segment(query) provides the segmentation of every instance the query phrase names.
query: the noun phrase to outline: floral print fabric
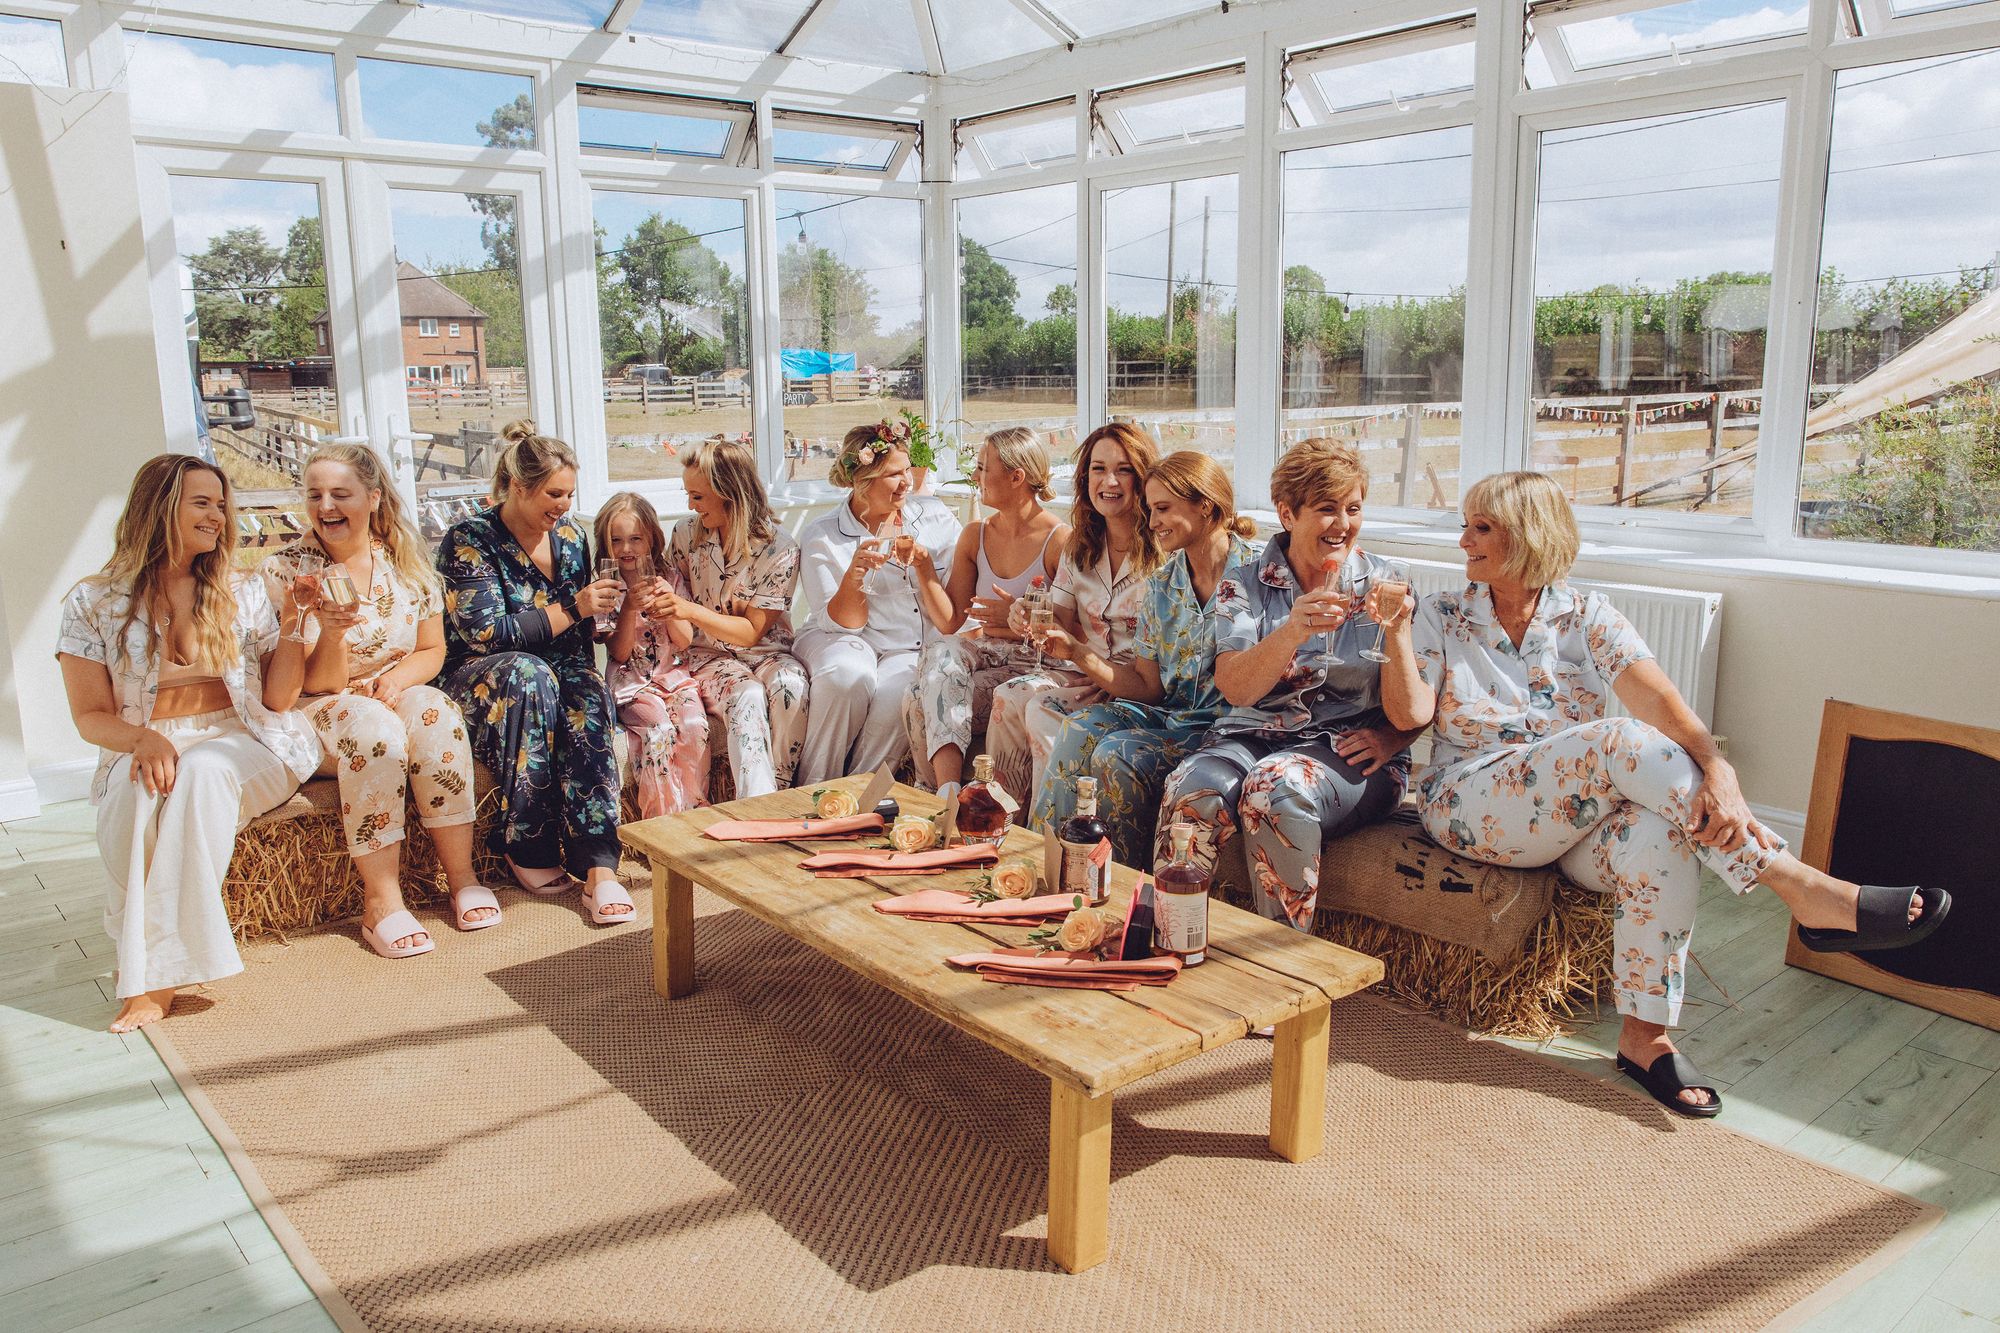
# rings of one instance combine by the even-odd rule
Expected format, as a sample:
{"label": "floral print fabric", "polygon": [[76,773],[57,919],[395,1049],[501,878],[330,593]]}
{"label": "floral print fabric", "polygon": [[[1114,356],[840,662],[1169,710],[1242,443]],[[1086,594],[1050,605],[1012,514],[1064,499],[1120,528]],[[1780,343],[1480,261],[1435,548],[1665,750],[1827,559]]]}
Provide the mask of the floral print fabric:
{"label": "floral print fabric", "polygon": [[624,662],[608,661],[607,678],[627,740],[627,759],[633,774],[641,816],[649,818],[693,808],[706,802],[710,752],[707,714],[694,679],[681,665],[663,629],[647,617],[638,626],[630,657]]}
{"label": "floral print fabric", "polygon": [[306,701],[302,710],[320,738],[340,789],[342,818],[350,852],[357,856],[383,850],[404,839],[406,798],[413,788],[423,826],[432,829],[470,822],[474,816],[471,745],[459,710],[441,690],[425,684],[405,688],[394,708],[370,696],[347,692]]}
{"label": "floral print fabric", "polygon": [[[432,588],[413,584],[398,573],[380,541],[371,541],[371,586],[363,591],[358,607],[359,619],[346,633],[350,685],[367,685],[416,650],[420,624],[442,612],[440,597]],[[309,534],[266,559],[259,568],[273,606],[282,606],[289,582],[282,563],[301,550],[326,556],[325,549]],[[309,652],[319,639],[320,628],[316,620],[308,616],[304,628]]]}
{"label": "floral print fabric", "polygon": [[767,542],[733,561],[726,560],[718,534],[703,529],[697,516],[680,519],[671,534],[666,559],[670,575],[677,574],[686,596],[712,610],[740,616],[745,606],[778,612],[760,640],[747,649],[723,643],[696,626],[692,648],[724,654],[752,663],[775,654],[788,653],[794,643],[790,612],[799,576],[801,557],[798,541],[780,529]]}

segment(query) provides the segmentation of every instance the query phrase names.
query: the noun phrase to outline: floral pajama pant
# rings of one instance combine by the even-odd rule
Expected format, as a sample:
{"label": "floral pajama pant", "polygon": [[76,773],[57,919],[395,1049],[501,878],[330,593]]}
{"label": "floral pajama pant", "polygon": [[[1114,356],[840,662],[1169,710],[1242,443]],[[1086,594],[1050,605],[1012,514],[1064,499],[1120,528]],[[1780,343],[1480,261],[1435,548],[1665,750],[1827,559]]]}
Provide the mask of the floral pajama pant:
{"label": "floral pajama pant", "polygon": [[618,865],[619,781],[612,742],[616,714],[611,693],[596,670],[571,663],[554,664],[526,652],[501,652],[464,660],[446,682],[446,691],[460,702],[476,756],[493,772],[501,788],[505,813],[493,848],[531,870],[563,867],[580,880],[594,867],[614,868]]}
{"label": "floral pajama pant", "polygon": [[474,819],[471,746],[460,710],[444,692],[427,684],[406,688],[393,708],[365,694],[339,694],[308,702],[303,709],[319,737],[327,762],[337,779],[348,848],[355,857],[384,850],[404,839],[406,798],[413,789],[424,828],[440,828],[466,823]]}
{"label": "floral pajama pant", "polygon": [[1089,706],[1063,719],[1028,826],[1050,833],[1075,811],[1075,779],[1088,775],[1098,779],[1098,816],[1105,823],[1118,863],[1147,870],[1162,789],[1169,774],[1202,741],[1207,728],[1175,725],[1157,708],[1122,700]]}
{"label": "floral pajama pant", "polygon": [[752,664],[732,655],[693,650],[685,658],[707,711],[723,725],[737,798],[768,794],[792,786],[805,738],[807,719],[808,679],[805,667],[790,654],[770,654]]}
{"label": "floral pajama pant", "polygon": [[1054,669],[1014,676],[994,689],[986,733],[986,747],[1007,790],[1020,796],[1023,821],[1040,795],[1050,754],[1063,719],[1071,711],[1108,699],[1104,692],[1070,672],[1055,673]]}
{"label": "floral pajama pant", "polygon": [[1322,848],[1328,843],[1391,812],[1401,800],[1406,772],[1393,763],[1364,776],[1326,741],[1240,735],[1211,741],[1174,769],[1164,788],[1154,848],[1156,865],[1171,854],[1170,828],[1177,821],[1194,825],[1192,856],[1211,873],[1240,830],[1251,892],[1259,914],[1309,932],[1316,914]]}
{"label": "floral pajama pant", "polygon": [[1420,813],[1428,835],[1453,852],[1493,864],[1541,867],[1554,862],[1573,883],[1614,896],[1614,990],[1618,1013],[1670,1026],[1676,1023],[1684,994],[1684,970],[1700,887],[1700,868],[1705,865],[1738,894],[1751,890],[1778,854],[1748,837],[1732,852],[1700,846],[1687,833],[1702,773],[1684,749],[1651,726],[1630,718],[1606,718],[1574,726],[1534,742],[1507,747],[1426,776],[1420,790]]}
{"label": "floral pajama pant", "polygon": [[618,720],[626,732],[628,761],[632,770],[640,814],[647,819],[693,808],[706,801],[710,750],[707,712],[697,682],[683,669],[674,667],[656,672],[637,693],[618,704]]}
{"label": "floral pajama pant", "polygon": [[[943,748],[955,745],[963,755],[971,751],[975,719],[991,716],[996,689],[1026,670],[1027,660],[1019,642],[954,635],[937,639],[925,646],[918,660],[914,689],[903,697],[902,716],[913,754],[919,760],[919,777],[930,779],[930,760]],[[1026,795],[1002,778],[1002,786],[1019,799]],[[991,753],[991,734],[986,742]]]}

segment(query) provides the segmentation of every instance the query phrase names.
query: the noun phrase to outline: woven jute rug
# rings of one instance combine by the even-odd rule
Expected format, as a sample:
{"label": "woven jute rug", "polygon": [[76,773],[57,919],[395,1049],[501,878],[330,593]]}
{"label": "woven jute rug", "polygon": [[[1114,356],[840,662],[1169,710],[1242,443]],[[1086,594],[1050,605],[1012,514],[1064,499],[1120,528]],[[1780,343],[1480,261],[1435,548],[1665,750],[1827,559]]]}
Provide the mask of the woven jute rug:
{"label": "woven jute rug", "polygon": [[669,1007],[650,990],[650,937],[641,925],[593,931],[567,903],[508,895],[503,927],[463,936],[427,913],[441,944],[429,957],[389,963],[363,950],[352,925],[250,949],[249,970],[150,1030],[327,1308],[348,1328],[616,1333],[677,1329],[1275,1329],[1736,1330],[1795,1320],[1895,1254],[1935,1219],[1925,1205],[1488,1042],[1359,995],[1334,1007],[1325,1153],[1305,1165],[1279,1161],[1266,1148],[1270,1045],[1241,1040],[1128,1088],[1116,1100],[1109,1262],[1072,1277],[1044,1254],[1048,1082],[737,911],[707,898],[696,940],[700,989]]}

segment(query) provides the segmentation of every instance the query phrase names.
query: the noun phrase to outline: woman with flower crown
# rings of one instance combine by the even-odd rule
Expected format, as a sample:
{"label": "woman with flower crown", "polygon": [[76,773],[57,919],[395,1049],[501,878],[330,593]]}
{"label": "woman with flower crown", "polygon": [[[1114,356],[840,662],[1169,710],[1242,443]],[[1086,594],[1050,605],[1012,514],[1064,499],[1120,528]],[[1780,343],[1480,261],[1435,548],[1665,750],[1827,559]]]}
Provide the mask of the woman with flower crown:
{"label": "woman with flower crown", "polygon": [[801,576],[810,620],[793,647],[811,678],[805,740],[795,779],[802,786],[896,762],[909,747],[901,705],[915,687],[919,653],[952,616],[952,600],[939,568],[948,569],[962,526],[945,505],[931,497],[915,494],[908,446],[915,427],[909,420],[858,426],[847,432],[829,480],[851,493],[849,500],[807,526],[801,535]]}

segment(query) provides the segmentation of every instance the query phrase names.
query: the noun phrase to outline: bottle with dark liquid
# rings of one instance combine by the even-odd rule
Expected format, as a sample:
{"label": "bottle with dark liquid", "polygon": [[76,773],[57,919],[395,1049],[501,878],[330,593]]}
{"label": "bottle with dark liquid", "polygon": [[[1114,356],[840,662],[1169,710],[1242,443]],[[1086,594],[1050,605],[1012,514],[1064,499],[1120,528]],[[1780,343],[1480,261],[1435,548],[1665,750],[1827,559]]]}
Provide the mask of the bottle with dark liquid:
{"label": "bottle with dark liquid", "polygon": [[1155,870],[1155,941],[1158,952],[1179,956],[1187,967],[1205,962],[1208,925],[1208,895],[1211,877],[1192,860],[1191,849],[1195,826],[1179,821],[1170,826],[1171,858]]}
{"label": "bottle with dark liquid", "polygon": [[1057,834],[1061,847],[1060,893],[1082,895],[1088,905],[1101,905],[1108,896],[1108,858],[1093,856],[1109,832],[1096,813],[1097,800],[1096,779],[1087,776],[1076,779],[1076,812],[1060,824]]}
{"label": "bottle with dark liquid", "polygon": [[1004,842],[1009,822],[1009,809],[996,793],[1004,794],[994,775],[994,762],[989,754],[975,756],[971,780],[963,786],[957,796],[957,833],[961,841],[968,844],[984,843],[998,848]]}

